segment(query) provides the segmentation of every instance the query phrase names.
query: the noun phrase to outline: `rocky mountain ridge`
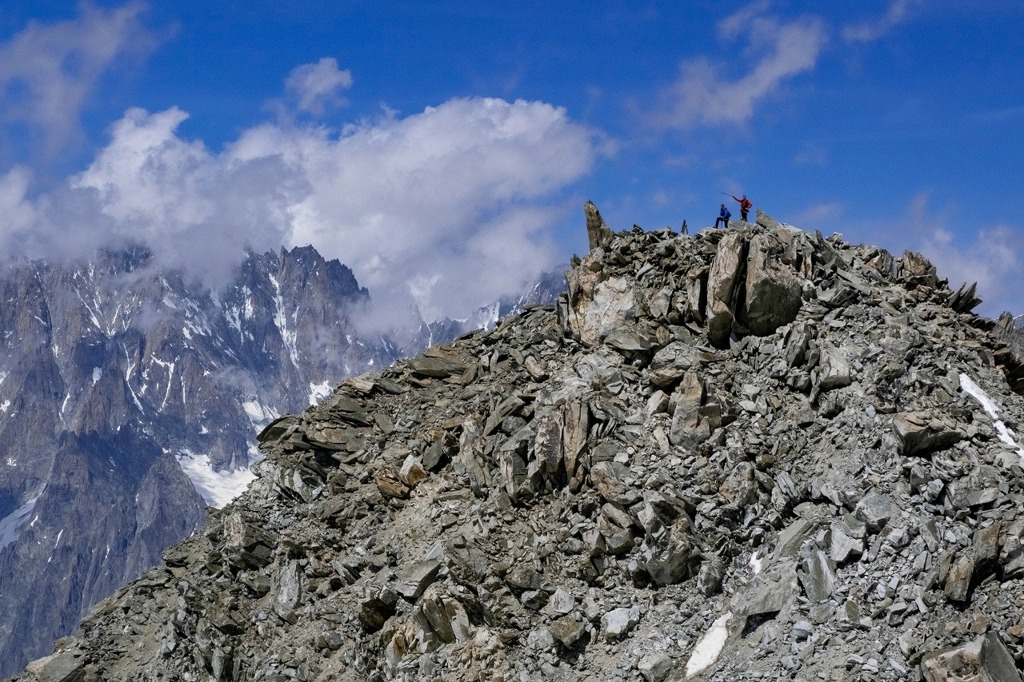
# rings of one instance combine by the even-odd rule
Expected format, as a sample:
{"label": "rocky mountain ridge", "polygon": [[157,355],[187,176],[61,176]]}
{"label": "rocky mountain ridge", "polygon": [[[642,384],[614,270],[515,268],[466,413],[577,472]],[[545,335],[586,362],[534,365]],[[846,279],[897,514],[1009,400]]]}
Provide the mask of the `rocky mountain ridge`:
{"label": "rocky mountain ridge", "polygon": [[250,490],[212,516],[205,530],[164,553],[164,563],[101,604],[53,655],[33,662],[17,680],[553,680],[1019,680],[1024,659],[1024,452],[1015,433],[1024,415],[1020,360],[991,323],[969,312],[978,302],[970,288],[949,289],[926,259],[794,230],[758,211],[757,221],[683,237],[667,231],[613,233],[588,206],[591,251],[568,275],[569,289],[556,306],[540,306],[377,373],[346,380],[318,405],[271,423],[260,435],[264,456]]}
{"label": "rocky mountain ridge", "polygon": [[[223,506],[253,478],[249,466],[258,458],[255,435],[272,418],[319,401],[341,378],[388,366],[438,340],[448,340],[517,306],[517,300],[491,306],[471,320],[426,324],[411,310],[406,323],[391,330],[364,332],[354,323],[371,300],[347,267],[306,247],[249,255],[225,287],[212,292],[162,270],[143,246],[104,252],[87,263],[18,262],[0,272],[0,336],[6,341],[0,360],[0,675],[14,673],[72,629],[91,606],[160,561],[161,551],[203,526],[207,505]],[[530,295],[552,299],[558,294],[540,288]]]}
{"label": "rocky mountain ridge", "polygon": [[222,505],[252,478],[248,465],[256,458],[254,433],[281,410],[303,408],[318,391],[326,394],[347,367],[387,366],[398,354],[382,345],[335,342],[325,349],[318,339],[341,334],[367,297],[348,269],[308,248],[252,255],[242,264],[234,284],[218,292],[206,292],[155,266],[146,248],[103,252],[87,263],[12,263],[0,276],[0,334],[6,341],[0,365],[0,659],[9,674],[46,650],[94,604],[159,561],[161,551],[203,525],[206,504]]}

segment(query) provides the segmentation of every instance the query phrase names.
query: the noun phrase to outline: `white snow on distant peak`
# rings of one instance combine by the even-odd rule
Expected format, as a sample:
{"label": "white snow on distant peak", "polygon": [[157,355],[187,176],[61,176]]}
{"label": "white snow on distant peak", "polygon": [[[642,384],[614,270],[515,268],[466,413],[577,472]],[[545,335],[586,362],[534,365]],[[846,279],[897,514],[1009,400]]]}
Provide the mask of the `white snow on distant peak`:
{"label": "white snow on distant peak", "polygon": [[686,665],[686,674],[687,678],[695,675],[715,663],[724,647],[728,637],[728,624],[732,617],[731,612],[726,612],[712,623],[710,627],[697,643]]}
{"label": "white snow on distant peak", "polygon": [[247,286],[244,286],[242,290],[245,297],[244,306],[242,312],[246,320],[247,319],[252,319],[255,315],[255,308],[253,303],[252,292]]}
{"label": "white snow on distant peak", "polygon": [[5,413],[7,412],[11,404],[11,400],[6,400],[1,404],[0,405],[0,411],[4,412]]}
{"label": "white snow on distant peak", "polygon": [[272,275],[268,275],[275,292],[275,307],[274,322],[279,331],[282,341],[287,349],[293,364],[297,367],[299,366],[299,356],[297,346],[297,332],[293,329],[289,329],[287,315],[285,311],[285,304],[281,292],[280,282]]}
{"label": "white snow on distant peak", "polygon": [[[155,356],[151,356],[150,362],[155,365],[162,367],[167,371],[167,383],[162,402],[159,409],[163,410],[166,406],[172,389],[176,365],[175,361],[165,361]],[[149,369],[147,368],[143,375],[148,381],[149,375]],[[144,383],[141,392],[144,394],[147,387]]]}
{"label": "white snow on distant peak", "polygon": [[224,316],[230,327],[236,330],[241,338],[243,334],[243,331],[238,309],[229,307],[223,309]]}
{"label": "white snow on distant peak", "polygon": [[1014,433],[998,418],[999,410],[989,396],[966,374],[960,373],[960,384],[962,389],[976,399],[981,405],[985,411],[993,420],[993,424],[1002,442],[1016,449],[1019,458],[1024,466],[1024,451],[1014,438]]}
{"label": "white snow on distant peak", "polygon": [[255,400],[242,402],[242,407],[254,425],[261,426],[278,416],[275,410]]}
{"label": "white snow on distant peak", "polygon": [[18,540],[22,531],[33,512],[37,501],[42,492],[29,500],[24,504],[2,519],[0,519],[0,549]]}
{"label": "white snow on distant peak", "polygon": [[496,302],[484,308],[485,315],[483,315],[481,320],[483,328],[487,330],[492,329],[495,327],[500,319],[500,304]]}
{"label": "white snow on distant peak", "polygon": [[175,456],[182,470],[191,481],[195,489],[212,508],[222,508],[241,494],[256,477],[248,467],[240,467],[233,470],[215,470],[207,454],[195,454],[188,450],[184,450]]}
{"label": "white snow on distant peak", "polygon": [[309,401],[310,405],[317,405],[323,400],[330,396],[332,392],[332,388],[329,382],[326,380],[318,384],[310,383]]}
{"label": "white snow on distant peak", "polygon": [[102,368],[98,367],[94,367],[92,371],[92,382],[94,386],[99,380],[102,376]]}

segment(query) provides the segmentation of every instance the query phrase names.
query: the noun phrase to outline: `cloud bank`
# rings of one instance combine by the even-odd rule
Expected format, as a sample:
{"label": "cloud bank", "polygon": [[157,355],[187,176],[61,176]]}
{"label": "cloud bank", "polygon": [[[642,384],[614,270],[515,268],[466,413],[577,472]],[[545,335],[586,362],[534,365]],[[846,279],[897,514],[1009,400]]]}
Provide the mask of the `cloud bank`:
{"label": "cloud bank", "polygon": [[[179,132],[189,113],[175,106],[158,112],[132,107],[107,129],[109,138],[84,169],[60,182],[47,180],[45,193],[34,186],[33,173],[25,166],[0,168],[0,248],[7,256],[51,259],[91,256],[100,247],[146,244],[162,267],[176,268],[213,289],[229,281],[246,252],[312,244],[326,257],[342,260],[371,292],[379,317],[404,316],[415,306],[427,320],[464,315],[522,287],[559,259],[551,229],[565,217],[567,187],[591,171],[602,145],[595,131],[571,120],[564,109],[545,103],[473,97],[454,99],[405,117],[385,108],[377,117],[333,129],[319,123],[316,117],[347,104],[343,96],[355,80],[332,56],[295,67],[283,82],[281,97],[265,103],[269,118],[216,150]],[[76,19],[48,24],[33,22],[0,46],[0,150],[26,132],[55,156],[78,135],[83,111],[104,80],[128,55],[145,56],[158,42],[140,21],[147,5],[138,0],[111,10],[83,3]]]}
{"label": "cloud bank", "polygon": [[68,180],[65,187],[44,196],[30,197],[30,173],[16,168],[0,178],[0,248],[31,256],[79,255],[111,243],[145,243],[163,265],[179,268],[213,286],[226,282],[245,251],[309,244],[350,266],[374,299],[405,311],[414,304],[427,319],[465,314],[519,288],[558,259],[549,229],[565,214],[559,192],[591,170],[599,150],[595,132],[570,120],[565,110],[545,103],[481,98],[454,99],[405,118],[388,111],[377,120],[350,125],[340,132],[316,125],[263,124],[248,130],[218,153],[198,141],[181,138],[176,130],[188,115],[177,107],[154,113],[132,108],[110,128],[110,140],[86,169]]}
{"label": "cloud bank", "polygon": [[238,164],[274,157],[309,189],[302,199],[287,206],[291,243],[309,243],[350,265],[363,285],[387,295],[411,299],[429,319],[441,315],[440,301],[456,302],[454,309],[466,310],[471,299],[481,302],[511,291],[544,268],[552,265],[556,253],[548,229],[561,211],[547,200],[591,170],[599,150],[594,132],[570,120],[565,110],[545,103],[481,98],[454,99],[403,119],[389,113],[377,121],[349,126],[336,140],[320,129],[293,130],[267,124],[248,131],[227,151]]}
{"label": "cloud bank", "polygon": [[954,290],[962,284],[978,283],[979,297],[984,299],[977,311],[994,318],[1006,309],[1019,314],[1020,298],[1019,288],[1020,255],[1024,250],[1024,242],[1019,229],[1003,223],[978,229],[971,234],[962,229],[960,239],[947,226],[949,207],[930,208],[932,198],[928,192],[919,192],[910,199],[906,221],[917,241],[915,248],[925,255],[935,264],[939,277],[947,279],[950,287]]}

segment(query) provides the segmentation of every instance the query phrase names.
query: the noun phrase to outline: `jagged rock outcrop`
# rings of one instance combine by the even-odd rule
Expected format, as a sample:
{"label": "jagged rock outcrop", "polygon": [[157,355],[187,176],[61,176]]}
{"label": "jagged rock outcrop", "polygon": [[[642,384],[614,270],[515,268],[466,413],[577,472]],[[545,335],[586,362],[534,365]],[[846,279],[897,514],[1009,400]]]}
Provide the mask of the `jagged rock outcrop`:
{"label": "jagged rock outcrop", "polygon": [[1009,312],[1004,312],[998,319],[994,330],[999,339],[1005,342],[1004,346],[997,348],[994,352],[1000,363],[1004,368],[1008,382],[1013,390],[1018,393],[1024,394],[1024,316],[1013,317]]}
{"label": "jagged rock outcrop", "polygon": [[927,260],[797,231],[759,214],[757,224],[689,236],[636,230],[612,235],[569,274],[569,291],[556,307],[539,307],[378,373],[345,381],[320,405],[273,422],[259,435],[266,456],[249,491],[212,517],[206,529],[165,554],[165,563],[99,606],[51,658],[38,661],[17,680],[520,680],[966,679],[1020,680],[1024,652],[1024,455],[1014,430],[1024,416],[1024,400],[1007,385],[991,323],[966,312]]}
{"label": "jagged rock outcrop", "polygon": [[5,264],[0,273],[0,334],[8,341],[0,358],[0,674],[15,672],[70,631],[91,606],[159,562],[163,550],[200,528],[219,485],[243,476],[255,453],[257,427],[285,409],[302,409],[318,389],[325,396],[350,365],[360,370],[390,364],[399,353],[378,343],[336,341],[327,349],[319,339],[352,329],[350,319],[368,299],[349,270],[336,261],[326,261],[310,247],[249,255],[232,281],[214,293],[184,281],[175,273],[161,271],[147,250],[139,247],[99,253],[91,262]]}
{"label": "jagged rock outcrop", "polygon": [[608,243],[612,236],[612,232],[600,214],[596,206],[593,202],[588,200],[585,204],[584,208],[586,217],[586,227],[588,235],[589,245],[591,250],[602,247]]}
{"label": "jagged rock outcrop", "polygon": [[[0,271],[0,332],[6,343],[0,358],[0,675],[12,674],[69,632],[91,606],[159,562],[162,551],[203,526],[206,503],[220,505],[243,488],[250,461],[257,455],[255,436],[259,428],[281,412],[299,410],[325,396],[341,378],[387,366],[435,341],[453,339],[467,329],[491,325],[527,300],[552,300],[564,287],[562,275],[546,277],[519,299],[502,300],[469,319],[427,325],[414,314],[391,330],[364,332],[355,323],[370,299],[347,267],[306,247],[250,255],[220,289],[212,292],[161,269],[145,248],[103,252],[90,262],[5,264]],[[338,447],[335,429],[309,435],[324,448]]]}

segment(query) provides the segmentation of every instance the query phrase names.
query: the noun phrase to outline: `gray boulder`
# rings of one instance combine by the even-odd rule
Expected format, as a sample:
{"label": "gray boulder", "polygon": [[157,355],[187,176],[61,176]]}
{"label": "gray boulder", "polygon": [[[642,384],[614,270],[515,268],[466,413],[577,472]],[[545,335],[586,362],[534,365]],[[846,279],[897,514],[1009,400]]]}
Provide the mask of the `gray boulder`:
{"label": "gray boulder", "polygon": [[780,262],[779,256],[785,247],[770,234],[757,234],[750,240],[747,262],[744,322],[752,335],[765,336],[774,333],[778,328],[795,320],[801,305],[801,284],[792,268]]}

